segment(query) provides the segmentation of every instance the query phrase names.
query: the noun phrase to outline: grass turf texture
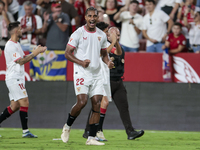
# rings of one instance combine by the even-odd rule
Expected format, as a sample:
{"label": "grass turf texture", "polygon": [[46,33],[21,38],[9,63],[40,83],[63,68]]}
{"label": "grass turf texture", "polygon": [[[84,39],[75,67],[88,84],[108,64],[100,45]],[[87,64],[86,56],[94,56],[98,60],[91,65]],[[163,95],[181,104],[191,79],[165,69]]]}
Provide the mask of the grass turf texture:
{"label": "grass turf texture", "polygon": [[5,128],[0,128],[0,135],[3,137],[0,137],[0,150],[7,150],[5,149],[12,150],[57,150],[61,149],[72,150],[85,150],[83,149],[92,150],[124,150],[128,149],[143,150],[200,150],[200,132],[192,132],[158,131],[145,131],[144,136],[135,140],[128,140],[124,130],[104,130],[104,135],[108,140],[104,146],[85,146],[86,139],[82,138],[83,130],[75,129],[71,129],[70,137],[68,143],[63,143],[60,139],[62,129],[30,129],[30,131],[38,136],[38,138],[31,139],[29,138],[22,138],[22,133],[21,129]]}

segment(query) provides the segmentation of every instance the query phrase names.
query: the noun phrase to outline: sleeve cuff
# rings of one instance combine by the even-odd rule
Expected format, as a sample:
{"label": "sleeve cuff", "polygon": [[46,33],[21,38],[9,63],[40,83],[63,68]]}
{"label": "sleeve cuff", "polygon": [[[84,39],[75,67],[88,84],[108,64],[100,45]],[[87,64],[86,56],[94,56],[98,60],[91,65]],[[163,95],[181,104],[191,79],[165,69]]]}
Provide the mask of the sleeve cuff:
{"label": "sleeve cuff", "polygon": [[69,44],[66,44],[74,48],[77,48]]}
{"label": "sleeve cuff", "polygon": [[15,62],[20,59],[22,58],[20,57],[15,60],[13,61]]}

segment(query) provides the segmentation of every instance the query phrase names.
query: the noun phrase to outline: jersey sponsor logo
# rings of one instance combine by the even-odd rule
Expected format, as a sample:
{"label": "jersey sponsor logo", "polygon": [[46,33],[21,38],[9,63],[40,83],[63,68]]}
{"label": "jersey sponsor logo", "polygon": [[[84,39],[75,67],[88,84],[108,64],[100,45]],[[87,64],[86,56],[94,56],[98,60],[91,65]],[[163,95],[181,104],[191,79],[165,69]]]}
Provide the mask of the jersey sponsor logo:
{"label": "jersey sponsor logo", "polygon": [[81,88],[82,87],[77,87],[77,91],[80,92]]}
{"label": "jersey sponsor logo", "polygon": [[185,40],[181,43],[184,45],[186,45],[186,41]]}
{"label": "jersey sponsor logo", "polygon": [[70,38],[69,42],[70,40],[70,43],[73,39],[74,38]]}
{"label": "jersey sponsor logo", "polygon": [[98,37],[98,40],[101,41],[101,37]]}
{"label": "jersey sponsor logo", "polygon": [[174,64],[173,64],[175,71],[176,71],[175,76],[178,81],[178,82],[187,83],[200,83],[200,79],[198,75],[191,65],[185,60],[184,59],[179,57],[173,56],[174,60]]}
{"label": "jersey sponsor logo", "polygon": [[16,53],[15,54],[14,52],[13,57],[16,57]]}
{"label": "jersey sponsor logo", "polygon": [[83,37],[84,40],[87,40],[87,37]]}

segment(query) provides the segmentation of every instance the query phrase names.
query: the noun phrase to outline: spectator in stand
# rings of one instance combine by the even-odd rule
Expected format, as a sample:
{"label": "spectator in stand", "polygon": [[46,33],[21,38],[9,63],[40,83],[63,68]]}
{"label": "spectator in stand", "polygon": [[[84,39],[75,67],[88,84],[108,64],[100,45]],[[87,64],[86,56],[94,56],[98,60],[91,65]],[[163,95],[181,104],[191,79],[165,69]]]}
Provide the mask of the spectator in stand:
{"label": "spectator in stand", "polygon": [[23,5],[24,7],[25,12],[25,16],[18,18],[19,23],[20,22],[22,30],[22,37],[20,41],[21,46],[24,51],[28,51],[33,49],[33,48],[37,46],[38,43],[38,39],[37,35],[42,33],[42,20],[39,15],[35,15],[32,13],[33,9],[32,4],[34,4],[30,1],[25,1]]}
{"label": "spectator in stand", "polygon": [[[155,7],[155,1],[153,0],[146,0],[145,4],[147,9],[149,13],[144,16],[143,23],[143,35],[147,40],[147,52],[162,52],[162,47],[168,34],[170,33],[173,23],[172,19],[164,12],[161,10],[156,10]],[[168,23],[168,28],[166,27],[166,23]]]}
{"label": "spectator in stand", "polygon": [[5,3],[1,0],[0,1],[0,40],[1,38],[0,43],[0,47],[3,51],[5,46],[5,45],[8,40],[9,36],[8,32],[7,27],[8,26],[10,22],[14,22],[14,19],[11,13],[5,11]]}
{"label": "spectator in stand", "polygon": [[48,8],[50,4],[49,5],[50,1],[51,0],[37,0],[36,5],[37,3],[37,15],[38,15],[43,18],[43,15],[45,11],[47,11]]}
{"label": "spectator in stand", "polygon": [[48,50],[65,50],[67,42],[68,42],[69,34],[69,30],[68,28],[70,24],[70,19],[68,15],[66,13],[62,12],[61,3],[57,2],[53,2],[51,5],[51,9],[52,13],[50,14],[44,13],[44,17],[43,32],[47,32],[46,43]]}
{"label": "spectator in stand", "polygon": [[194,13],[196,8],[194,4],[193,5],[193,0],[186,0],[186,1],[179,11],[178,14],[178,22],[179,20],[181,24],[184,25],[184,20],[183,22],[184,17],[187,17],[188,22],[191,23],[189,22],[194,22]]}
{"label": "spectator in stand", "polygon": [[115,13],[114,19],[118,22],[122,22],[122,27],[121,31],[120,44],[121,44],[123,49],[127,52],[138,52],[139,44],[139,39],[138,35],[141,33],[143,22],[143,17],[137,13],[139,6],[139,2],[136,0],[132,0],[129,5],[129,11],[119,11],[116,15]]}
{"label": "spectator in stand", "polygon": [[[75,20],[76,28],[80,27],[80,21],[79,16],[76,9],[75,9],[73,5],[69,3],[64,0],[56,0],[56,2],[61,2],[61,4],[62,12],[67,14],[69,16],[70,20],[70,21],[74,18]],[[49,13],[51,13],[51,5],[50,5],[47,11]],[[69,25],[69,31],[71,35],[72,32],[71,25],[70,27]],[[53,3],[55,2],[54,0]]]}
{"label": "spectator in stand", "polygon": [[[26,0],[18,0],[19,4],[18,18],[24,16],[25,14],[25,12],[23,4]],[[33,10],[32,8],[32,13],[35,14],[37,5],[36,2],[36,0],[31,0],[32,2],[32,6]]]}
{"label": "spectator in stand", "polygon": [[90,7],[90,3],[89,5],[90,1],[86,0],[76,0],[74,4],[74,6],[78,13],[80,18],[80,25],[84,25],[85,23],[85,13],[86,9]]}
{"label": "spectator in stand", "polygon": [[101,9],[99,10],[98,11],[98,22],[104,22],[108,24],[109,26],[110,24],[110,20],[108,15],[103,12],[105,11]]}
{"label": "spectator in stand", "polygon": [[173,32],[169,34],[166,41],[165,40],[165,44],[162,46],[162,50],[163,49],[169,48],[169,54],[176,54],[182,52],[187,52],[186,44],[186,40],[185,36],[181,33],[182,28],[182,24],[178,22],[176,22],[173,26],[172,31]]}
{"label": "spectator in stand", "polygon": [[105,7],[102,7],[102,8],[109,17],[110,21],[110,25],[113,26],[120,28],[121,28],[121,23],[117,23],[114,19],[114,15],[121,9],[121,12],[124,8],[125,10],[125,7],[118,6],[117,0],[106,0],[105,5]]}
{"label": "spectator in stand", "polygon": [[5,4],[5,9],[6,13],[8,10],[13,16],[15,20],[15,22],[18,18],[18,16],[19,4],[17,0],[3,0]]}
{"label": "spectator in stand", "polygon": [[196,53],[199,53],[200,49],[200,12],[196,12],[194,18],[194,23],[189,23],[187,17],[186,18],[187,14],[184,18],[184,22],[185,26],[189,29],[189,39],[192,50]]}
{"label": "spectator in stand", "polygon": [[182,29],[182,33],[183,33],[187,40],[187,44],[185,45],[189,48],[190,47],[189,36],[189,32],[188,28],[184,25],[184,17],[187,17],[187,22],[189,23],[193,23],[194,21],[194,13],[196,8],[194,4],[193,5],[193,0],[186,0],[185,3],[183,3],[181,8],[179,10],[178,17],[178,21],[183,25]]}
{"label": "spectator in stand", "polygon": [[171,19],[175,22],[177,19],[177,15],[179,7],[182,2],[182,0],[159,0],[157,6],[156,6],[159,10],[161,7],[161,11],[162,10],[167,14],[169,15]]}

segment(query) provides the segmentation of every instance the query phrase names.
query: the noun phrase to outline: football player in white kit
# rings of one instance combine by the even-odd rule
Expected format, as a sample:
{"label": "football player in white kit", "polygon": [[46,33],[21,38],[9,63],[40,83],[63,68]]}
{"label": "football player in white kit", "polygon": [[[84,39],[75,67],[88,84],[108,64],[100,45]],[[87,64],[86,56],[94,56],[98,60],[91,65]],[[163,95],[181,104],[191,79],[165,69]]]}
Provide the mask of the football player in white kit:
{"label": "football player in white kit", "polygon": [[[100,113],[100,118],[99,125],[97,129],[97,132],[96,137],[97,137],[99,141],[107,141],[103,133],[103,124],[105,117],[106,112],[109,104],[112,100],[111,96],[110,77],[110,71],[107,65],[100,60],[101,62],[101,69],[103,80],[103,84],[104,90],[103,97],[101,102]],[[107,50],[108,54],[111,52],[117,55],[121,55],[122,53],[121,47],[118,41],[119,37],[118,34],[120,33],[119,29],[115,27],[110,27],[112,28],[108,29],[109,25],[107,23],[103,22],[99,22],[96,26],[100,29],[105,33],[106,33],[107,37],[108,38],[110,42],[107,41]],[[84,134],[83,135],[84,138],[88,138],[89,130],[89,126],[88,119]],[[88,117],[90,116],[91,112],[90,112]]]}
{"label": "football player in white kit", "polygon": [[31,54],[25,56],[25,55],[18,41],[22,36],[22,30],[21,32],[20,22],[13,22],[8,25],[8,30],[11,36],[11,39],[6,43],[4,53],[6,61],[6,76],[5,80],[7,87],[9,91],[10,104],[2,113],[0,117],[0,123],[1,123],[15,112],[20,109],[20,118],[23,131],[22,137],[35,138],[38,136],[34,135],[29,131],[28,126],[28,112],[29,102],[27,93],[25,87],[25,77],[24,64],[30,61],[31,60],[40,53],[43,53],[46,49],[46,47],[39,46],[35,48]]}
{"label": "football player in white kit", "polygon": [[[91,100],[92,104],[92,113],[91,117],[89,121],[90,127],[90,132],[87,140],[85,145],[104,145],[104,143],[101,143],[95,140],[96,133],[99,121],[100,115],[100,102],[102,98],[103,92],[103,83],[101,74],[100,57],[101,54],[103,62],[107,64],[108,68],[113,68],[113,62],[109,60],[107,52],[107,38],[105,33],[95,26],[98,19],[98,10],[90,6],[86,11],[85,15],[86,25],[79,28],[72,34],[67,45],[65,53],[65,57],[70,61],[74,62],[74,85],[75,91],[77,98],[77,102],[72,108],[67,121],[64,126],[62,131],[61,138],[63,142],[67,143],[69,138],[70,129],[77,116],[79,115],[82,109],[87,104],[88,96]],[[73,54],[74,51],[74,56]]]}

